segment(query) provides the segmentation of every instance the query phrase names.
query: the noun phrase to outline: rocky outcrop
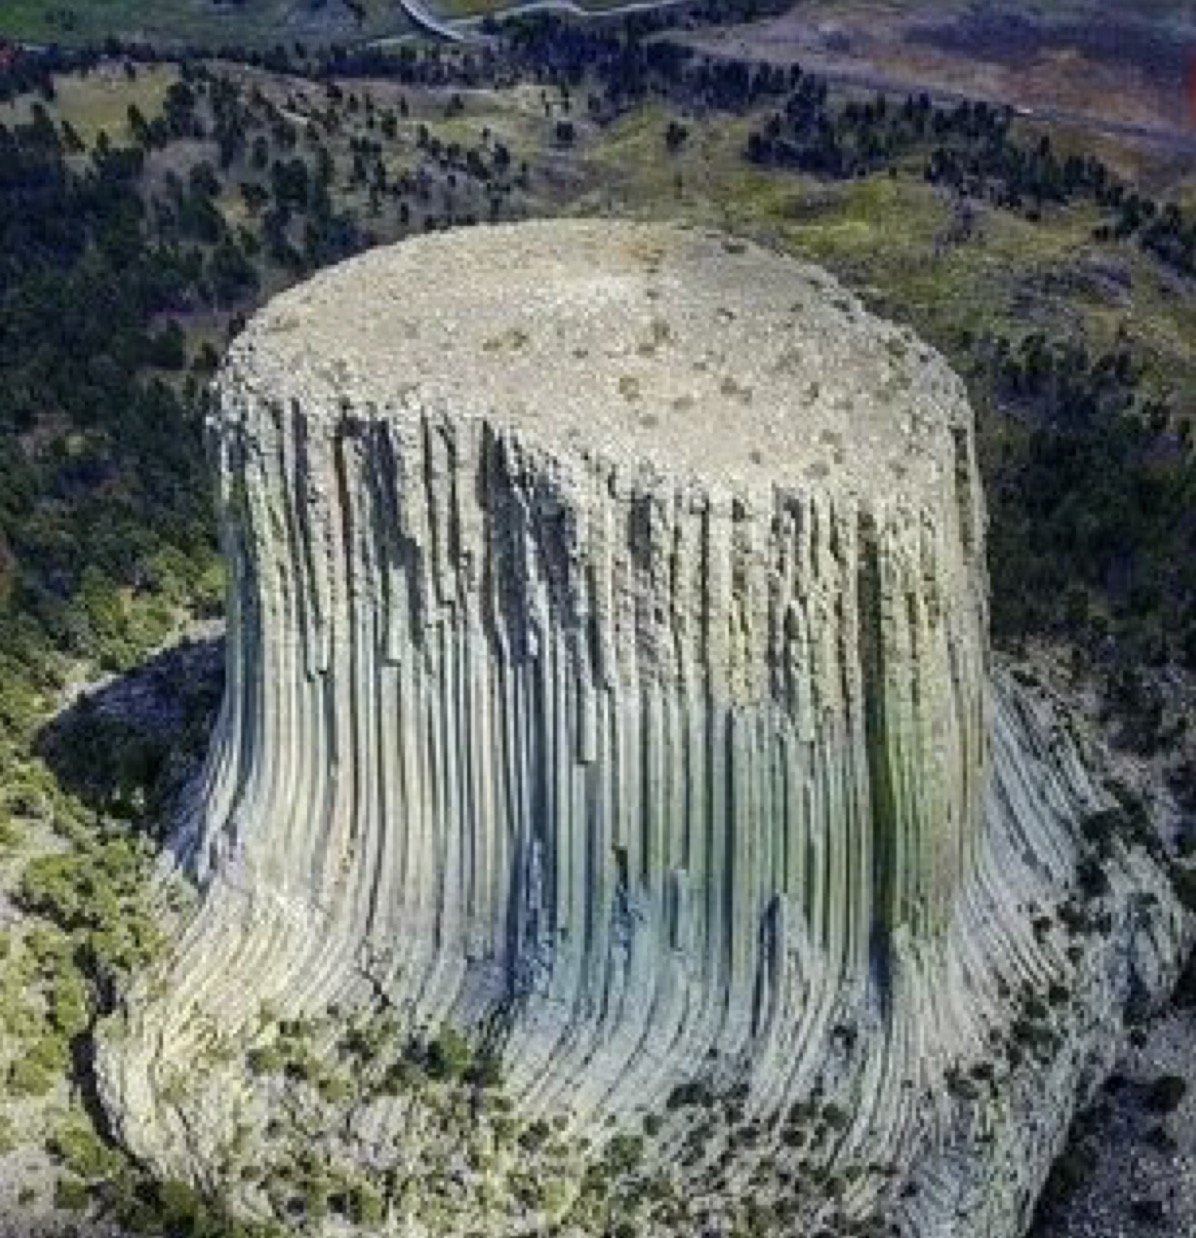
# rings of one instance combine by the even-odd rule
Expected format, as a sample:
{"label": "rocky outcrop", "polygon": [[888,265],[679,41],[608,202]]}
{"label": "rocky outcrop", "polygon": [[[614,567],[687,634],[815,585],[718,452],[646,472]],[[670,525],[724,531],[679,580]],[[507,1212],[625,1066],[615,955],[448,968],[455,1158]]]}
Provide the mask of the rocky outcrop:
{"label": "rocky outcrop", "polygon": [[[413,1030],[453,1023],[501,1048],[511,1092],[523,1113],[568,1113],[576,1130],[653,1111],[684,1081],[744,1088],[750,1113],[772,1115],[813,1095],[836,1098],[852,1116],[824,1160],[867,1164],[841,1206],[860,1217],[886,1207],[907,1232],[948,1234],[964,1189],[934,1151],[975,1133],[942,1087],[949,1071],[992,1054],[992,1029],[1010,1024],[1010,987],[1043,984],[1078,967],[1033,919],[1071,880],[1076,822],[1102,800],[1074,749],[1006,682],[990,704],[981,502],[964,391],[940,359],[906,333],[876,321],[824,274],[722,237],[642,224],[544,223],[422,239],[352,261],[275,300],[232,347],[210,426],[230,573],[227,695],[205,774],[180,829],[178,851],[204,894],[166,975],[132,1002],[124,1032],[104,1054],[104,1082],[122,1134],[136,1150],[181,1174],[209,1174],[228,1131],[261,1109],[243,1082],[177,1081],[214,1039],[251,1036],[263,1006],[293,1014],[383,1004]],[[981,1105],[980,1126],[1003,1131],[1001,1170],[1029,1182],[1045,1160],[998,1111]],[[986,1174],[973,1166],[985,1235],[1013,1234],[1026,1200],[986,1205]],[[893,1202],[910,1172],[925,1179],[917,1204]],[[1058,1067],[1066,1093],[1078,1068]]]}

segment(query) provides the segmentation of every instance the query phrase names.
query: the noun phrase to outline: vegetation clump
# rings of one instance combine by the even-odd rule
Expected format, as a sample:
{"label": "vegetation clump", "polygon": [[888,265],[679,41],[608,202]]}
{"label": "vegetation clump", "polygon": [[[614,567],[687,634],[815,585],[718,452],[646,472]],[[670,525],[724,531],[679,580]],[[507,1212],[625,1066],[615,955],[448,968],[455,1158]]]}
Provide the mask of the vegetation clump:
{"label": "vegetation clump", "polygon": [[1178,1109],[1187,1094],[1188,1085],[1185,1079],[1175,1074],[1164,1074],[1155,1079],[1146,1090],[1145,1103],[1152,1112],[1168,1115]]}

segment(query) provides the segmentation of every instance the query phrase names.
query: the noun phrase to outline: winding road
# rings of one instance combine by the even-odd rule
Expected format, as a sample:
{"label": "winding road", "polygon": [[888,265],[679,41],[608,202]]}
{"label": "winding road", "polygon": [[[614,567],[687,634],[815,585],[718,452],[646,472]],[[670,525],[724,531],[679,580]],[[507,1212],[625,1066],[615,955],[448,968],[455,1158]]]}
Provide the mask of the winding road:
{"label": "winding road", "polygon": [[[427,9],[419,0],[400,0],[401,7],[412,23],[424,32],[455,42],[465,41],[467,36],[458,28],[457,23],[441,17]],[[376,45],[395,41],[392,39],[375,40]]]}
{"label": "winding road", "polygon": [[630,0],[626,3],[607,6],[600,9],[591,8],[572,0],[521,0],[485,15],[454,19],[447,18],[433,11],[421,0],[399,0],[403,10],[414,25],[426,32],[453,42],[463,42],[479,38],[478,30],[487,18],[502,19],[539,12],[558,12],[581,18],[619,17],[634,13],[675,7],[689,0]]}

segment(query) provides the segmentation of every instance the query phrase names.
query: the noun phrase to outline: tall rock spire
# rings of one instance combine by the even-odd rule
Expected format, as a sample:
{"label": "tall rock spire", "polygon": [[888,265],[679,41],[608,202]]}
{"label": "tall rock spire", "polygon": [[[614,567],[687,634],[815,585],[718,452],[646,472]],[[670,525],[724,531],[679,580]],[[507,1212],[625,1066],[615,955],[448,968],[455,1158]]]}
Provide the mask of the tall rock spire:
{"label": "tall rock spire", "polygon": [[[862,1030],[857,1139],[892,1147],[913,1117],[912,1083],[974,1042],[995,982],[985,969],[991,944],[960,932],[989,898],[990,720],[983,512],[965,392],[941,359],[906,332],[876,320],[825,274],[752,246],[694,230],[630,223],[546,222],[420,238],[346,263],[273,301],[236,341],[220,377],[210,427],[230,575],[227,694],[206,769],[179,838],[204,895],[160,998],[144,1002],[112,1087],[163,1147],[163,1069],[193,1052],[206,1016],[230,1035],[253,1024],[263,1003],[296,1013],[382,1000],[413,1030],[452,1024],[498,1036],[513,1094],[526,1110],[620,1119],[716,1064],[762,1112],[806,1095],[825,1074],[844,1026]],[[1015,803],[999,828],[1021,828]]]}

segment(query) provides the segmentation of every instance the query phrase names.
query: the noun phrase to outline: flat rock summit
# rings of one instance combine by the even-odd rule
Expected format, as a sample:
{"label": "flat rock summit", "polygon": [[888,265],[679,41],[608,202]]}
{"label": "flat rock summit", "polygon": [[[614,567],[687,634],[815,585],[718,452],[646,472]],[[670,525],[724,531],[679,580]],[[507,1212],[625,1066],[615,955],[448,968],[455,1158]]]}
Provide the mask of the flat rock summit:
{"label": "flat rock summit", "polygon": [[[1075,875],[1093,819],[1116,820],[1099,760],[1044,694],[1018,684],[989,654],[983,508],[965,389],[940,358],[907,331],[877,320],[823,271],[719,234],[652,224],[556,220],[427,236],[356,258],[275,299],[241,334],[220,373],[209,427],[230,577],[226,698],[202,777],[185,802],[173,849],[200,893],[170,962],[131,996],[100,1054],[102,1095],[119,1137],[164,1172],[210,1184],[236,1179],[235,1206],[252,1216],[285,1215],[268,1178],[244,1171],[299,1106],[305,1146],[373,1182],[385,1202],[376,1222],[397,1234],[607,1233],[591,1199],[596,1164],[638,1140],[634,1172],[655,1175],[634,1222],[644,1234],[743,1232],[732,1205],[751,1197],[782,1232],[1009,1238],[1022,1232],[1077,1099],[1108,1068],[1130,990],[1159,991],[1174,968],[1184,919],[1150,857],[1126,851],[1099,908],[1081,908]],[[451,1203],[395,1183],[438,1138],[425,1092],[369,1088],[367,1070],[327,1089],[348,1026],[385,1027],[370,1052],[397,1055],[414,1038],[459,1036],[502,1066],[505,1121],[546,1124],[577,1151],[558,1191],[502,1194],[498,1143],[476,1159],[450,1147]],[[316,1028],[303,1072],[243,1071],[304,1024]]]}
{"label": "flat rock summit", "polygon": [[763,488],[832,476],[846,488],[908,494],[938,485],[943,445],[934,438],[970,421],[961,385],[945,364],[907,331],[878,322],[824,272],[720,235],[655,226],[578,221],[533,223],[421,237],[343,264],[274,300],[254,321],[229,360],[230,377],[264,398],[300,401],[308,418],[339,418],[346,400],[359,418],[400,421],[413,412],[483,420],[578,456],[601,456],[621,466],[653,466],[672,477]]}

